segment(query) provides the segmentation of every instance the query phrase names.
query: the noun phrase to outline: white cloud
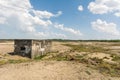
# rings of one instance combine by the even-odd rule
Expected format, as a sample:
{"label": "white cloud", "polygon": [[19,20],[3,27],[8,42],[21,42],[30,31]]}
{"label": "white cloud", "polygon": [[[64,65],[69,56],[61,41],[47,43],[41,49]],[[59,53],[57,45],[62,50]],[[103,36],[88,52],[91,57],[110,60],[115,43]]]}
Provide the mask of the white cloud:
{"label": "white cloud", "polygon": [[112,13],[117,14],[115,13],[120,12],[120,0],[95,0],[94,2],[90,2],[88,6],[88,8],[92,13],[97,14],[103,14],[111,12]]}
{"label": "white cloud", "polygon": [[77,35],[82,35],[82,34],[79,30],[71,29],[73,28],[64,27],[64,25],[62,24],[55,24],[55,26],[54,27],[63,31],[69,32],[69,33]]}
{"label": "white cloud", "polygon": [[[64,34],[52,32],[40,32],[38,33],[33,34],[35,35],[31,34],[32,35],[36,37],[36,38],[46,38],[47,36],[47,39],[54,39],[52,38],[57,39],[63,38],[61,39],[64,39],[68,37]],[[38,37],[38,36],[39,36],[40,37]]]}
{"label": "white cloud", "polygon": [[97,4],[93,2],[91,2],[88,7],[88,8],[92,13],[97,14],[101,14],[109,12],[108,11],[108,7],[104,5],[100,4]]}
{"label": "white cloud", "polygon": [[114,15],[118,17],[120,17],[120,12],[116,12]]}
{"label": "white cloud", "polygon": [[[31,14],[30,13],[31,11],[35,11],[32,7],[32,6],[29,1],[30,0],[25,0],[21,2],[20,0],[13,1],[5,0],[0,0],[0,8],[1,6],[0,13],[0,17],[3,17],[1,18],[0,19],[0,24],[4,24],[4,27],[8,27],[8,28],[12,27],[19,28],[17,29],[30,32],[34,32],[36,31],[35,29],[36,25],[40,26],[44,26],[42,27],[50,25],[53,23],[48,19],[44,20],[41,18],[47,18],[49,17],[50,19],[52,13],[46,11],[39,11],[42,13],[42,12],[44,13],[40,15],[42,16],[40,17],[39,18],[40,14],[39,16],[35,14],[35,16],[34,16]],[[19,6],[18,4],[19,2]]]}
{"label": "white cloud", "polygon": [[46,11],[34,10],[33,9],[33,13],[36,14],[34,15],[40,18],[47,18],[48,19],[52,17],[57,17],[61,15],[62,13],[62,11],[58,11],[58,13],[56,14],[54,14],[50,12]]}
{"label": "white cloud", "polygon": [[[29,38],[29,36],[32,38],[56,38],[54,37],[59,38],[66,38],[66,35],[64,34],[59,33],[55,33],[56,31],[54,33],[54,28],[56,27],[49,27],[51,26],[55,26],[54,22],[51,21],[52,16],[53,17],[57,17],[61,15],[62,13],[62,11],[59,11],[55,14],[52,13],[46,10],[40,11],[42,10],[35,10],[31,4],[29,0],[23,0],[25,1],[17,0],[0,0],[0,28],[1,30],[6,32],[7,34],[8,32],[8,37],[6,34],[6,37],[12,38],[14,36],[15,38],[19,38],[19,36],[22,38]],[[82,34],[77,30],[75,31],[74,29],[68,28],[67,27],[63,29],[66,29],[62,31],[65,31],[70,32],[72,34]],[[46,30],[50,28],[51,28],[50,30]],[[0,38],[2,38],[1,35]]]}
{"label": "white cloud", "polygon": [[79,5],[78,8],[79,11],[83,11],[83,6],[81,5]]}
{"label": "white cloud", "polygon": [[36,16],[40,18],[48,18],[48,19],[54,16],[55,15],[47,11],[45,11],[33,10],[33,11],[35,15]]}
{"label": "white cloud", "polygon": [[0,17],[0,24],[4,24],[6,20],[4,17]]}
{"label": "white cloud", "polygon": [[56,15],[53,16],[57,17],[59,16],[62,15],[62,11],[58,11]]}
{"label": "white cloud", "polygon": [[66,35],[61,33],[56,33],[52,32],[48,34],[51,36],[54,36],[52,37],[56,39],[57,37],[57,39],[61,38],[64,39],[68,37]]}
{"label": "white cloud", "polygon": [[97,20],[91,23],[93,29],[97,31],[109,34],[114,35],[120,35],[120,33],[117,29],[117,25],[114,23],[108,23],[105,21],[100,20],[102,19],[97,19]]}

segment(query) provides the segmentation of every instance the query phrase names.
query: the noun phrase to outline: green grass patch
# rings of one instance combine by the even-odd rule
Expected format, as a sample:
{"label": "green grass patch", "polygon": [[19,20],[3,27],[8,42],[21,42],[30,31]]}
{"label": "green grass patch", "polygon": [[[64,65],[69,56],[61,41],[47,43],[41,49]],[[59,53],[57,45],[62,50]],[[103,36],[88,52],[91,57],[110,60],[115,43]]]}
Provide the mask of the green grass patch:
{"label": "green grass patch", "polygon": [[105,49],[101,47],[98,47],[90,45],[78,45],[66,44],[62,44],[64,45],[72,48],[71,52],[72,51],[85,52],[92,52],[90,53],[97,52],[105,52],[109,50],[107,49]]}
{"label": "green grass patch", "polygon": [[17,63],[21,63],[30,61],[31,60],[26,60],[22,59],[16,60],[11,59],[6,62],[8,63],[13,63],[13,64]]}
{"label": "green grass patch", "polygon": [[3,65],[7,63],[7,61],[5,60],[0,60],[0,65]]}
{"label": "green grass patch", "polygon": [[65,53],[60,53],[56,55],[51,58],[52,60],[63,61],[68,61],[68,55]]}
{"label": "green grass patch", "polygon": [[65,55],[64,57],[56,57],[56,60],[59,61],[68,61],[68,59]]}
{"label": "green grass patch", "polygon": [[115,54],[111,54],[111,56],[113,59],[111,60],[119,62],[120,64],[120,56],[119,56]]}
{"label": "green grass patch", "polygon": [[16,60],[10,59],[8,60],[2,60],[0,61],[0,65],[8,64],[11,63],[9,64],[21,63],[30,61],[31,60],[26,60],[22,59]]}
{"label": "green grass patch", "polygon": [[41,56],[37,56],[33,59],[36,60],[40,60],[46,56],[47,55],[39,55]]}

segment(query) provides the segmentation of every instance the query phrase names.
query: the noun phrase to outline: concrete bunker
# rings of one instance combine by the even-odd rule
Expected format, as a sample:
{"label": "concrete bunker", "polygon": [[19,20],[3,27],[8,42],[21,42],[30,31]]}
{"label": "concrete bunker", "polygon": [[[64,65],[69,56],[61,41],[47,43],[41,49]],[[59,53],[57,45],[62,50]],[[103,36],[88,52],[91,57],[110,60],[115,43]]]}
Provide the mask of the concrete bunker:
{"label": "concrete bunker", "polygon": [[34,57],[45,55],[47,53],[51,51],[51,47],[52,43],[50,40],[24,40],[20,39],[22,40],[14,40],[14,54],[15,54],[27,57],[32,58],[36,58]]}

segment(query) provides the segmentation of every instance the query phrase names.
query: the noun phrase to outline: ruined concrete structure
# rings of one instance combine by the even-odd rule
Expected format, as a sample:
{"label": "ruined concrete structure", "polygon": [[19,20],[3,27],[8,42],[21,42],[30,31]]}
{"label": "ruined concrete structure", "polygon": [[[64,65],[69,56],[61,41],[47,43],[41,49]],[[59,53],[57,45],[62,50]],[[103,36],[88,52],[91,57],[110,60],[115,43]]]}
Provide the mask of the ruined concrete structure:
{"label": "ruined concrete structure", "polygon": [[51,51],[51,47],[52,43],[50,40],[14,40],[14,48],[15,46],[14,50],[14,54],[20,55],[31,58],[35,58],[35,57],[44,55],[49,52]]}

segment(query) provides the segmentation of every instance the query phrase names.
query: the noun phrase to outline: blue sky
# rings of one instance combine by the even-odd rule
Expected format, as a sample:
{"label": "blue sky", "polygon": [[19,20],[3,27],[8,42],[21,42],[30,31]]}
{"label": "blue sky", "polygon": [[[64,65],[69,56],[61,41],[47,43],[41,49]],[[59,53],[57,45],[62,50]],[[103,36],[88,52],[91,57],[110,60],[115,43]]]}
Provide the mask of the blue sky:
{"label": "blue sky", "polygon": [[17,39],[21,38],[26,39],[30,38],[35,39],[83,39],[120,39],[120,1],[118,0],[21,0],[10,1],[8,0],[0,0],[0,8],[1,6],[0,15],[0,39]]}

